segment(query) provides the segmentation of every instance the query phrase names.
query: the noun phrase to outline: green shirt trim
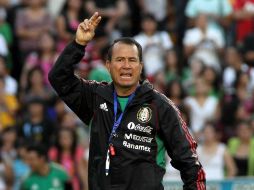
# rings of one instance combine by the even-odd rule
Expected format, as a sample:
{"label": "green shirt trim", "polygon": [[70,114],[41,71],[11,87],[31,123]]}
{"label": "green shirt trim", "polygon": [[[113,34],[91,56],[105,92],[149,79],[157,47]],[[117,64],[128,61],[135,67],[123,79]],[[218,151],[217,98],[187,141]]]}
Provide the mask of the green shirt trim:
{"label": "green shirt trim", "polygon": [[128,98],[130,97],[117,97],[118,101],[120,105],[121,111],[123,112],[128,102]]}
{"label": "green shirt trim", "polygon": [[163,168],[165,169],[166,167],[165,152],[166,150],[163,142],[156,134],[156,138],[155,136],[156,140],[157,146],[157,152],[156,161],[157,165],[158,165]]}

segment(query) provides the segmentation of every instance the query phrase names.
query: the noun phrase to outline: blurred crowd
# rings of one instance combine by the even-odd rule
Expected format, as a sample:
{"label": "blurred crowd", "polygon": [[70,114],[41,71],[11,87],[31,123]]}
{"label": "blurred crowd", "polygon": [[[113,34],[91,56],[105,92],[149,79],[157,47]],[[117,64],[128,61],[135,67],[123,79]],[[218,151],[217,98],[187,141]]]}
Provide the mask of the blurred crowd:
{"label": "blurred crowd", "polygon": [[[191,132],[199,144],[198,155],[205,169],[208,180],[221,180],[231,176],[254,176],[254,11],[254,0],[50,0],[0,0],[0,190],[9,189],[17,190],[21,188],[22,182],[27,172],[36,170],[31,144],[43,145],[47,151],[44,157],[47,162],[52,161],[61,165],[70,178],[71,185],[74,190],[87,189],[87,167],[89,140],[89,127],[84,125],[57,96],[48,82],[47,75],[58,56],[67,44],[74,39],[75,33],[79,23],[96,11],[100,13],[103,19],[98,28],[94,40],[86,46],[86,54],[82,60],[75,68],[76,75],[85,79],[101,81],[112,81],[104,65],[109,44],[115,39],[122,36],[131,36],[142,45],[144,65],[143,76],[153,84],[155,89],[163,93],[174,102],[179,109]],[[175,179],[176,172],[168,164],[165,180]],[[44,156],[39,152],[35,152],[37,157]],[[167,158],[169,164],[171,158]]]}

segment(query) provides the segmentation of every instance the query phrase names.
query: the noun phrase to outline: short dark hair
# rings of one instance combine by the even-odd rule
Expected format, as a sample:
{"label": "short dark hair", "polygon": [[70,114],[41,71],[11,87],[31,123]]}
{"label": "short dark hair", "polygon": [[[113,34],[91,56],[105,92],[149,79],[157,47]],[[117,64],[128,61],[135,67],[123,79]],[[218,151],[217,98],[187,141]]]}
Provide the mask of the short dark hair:
{"label": "short dark hair", "polygon": [[147,20],[151,21],[156,22],[156,19],[154,15],[150,13],[147,13],[143,15],[142,16],[141,20],[143,21],[147,21]]}
{"label": "short dark hair", "polygon": [[138,51],[138,56],[141,63],[142,61],[142,48],[141,46],[137,41],[130,37],[123,37],[115,40],[114,41],[110,46],[108,50],[107,59],[107,60],[111,61],[112,59],[112,53],[114,45],[119,42],[125,44],[131,45],[135,45],[137,47]]}
{"label": "short dark hair", "polygon": [[39,157],[44,157],[45,161],[48,161],[48,151],[47,149],[44,145],[36,143],[34,144],[29,144],[27,147],[27,152],[36,152]]}

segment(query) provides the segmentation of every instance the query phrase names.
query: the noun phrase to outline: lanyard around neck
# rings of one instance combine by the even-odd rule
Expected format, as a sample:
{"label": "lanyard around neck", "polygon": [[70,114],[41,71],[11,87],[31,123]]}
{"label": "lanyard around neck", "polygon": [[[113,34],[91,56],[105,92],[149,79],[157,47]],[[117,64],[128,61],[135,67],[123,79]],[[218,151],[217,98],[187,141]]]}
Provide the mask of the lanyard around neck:
{"label": "lanyard around neck", "polygon": [[[115,90],[113,94],[114,98],[114,122],[113,126],[112,131],[109,138],[109,143],[111,143],[112,137],[116,134],[116,130],[117,130],[122,120],[123,114],[124,114],[126,109],[123,111],[121,113],[117,119],[117,117],[118,103],[116,91]],[[134,92],[129,96],[128,101],[126,107],[127,107],[134,97],[135,96],[135,92]]]}

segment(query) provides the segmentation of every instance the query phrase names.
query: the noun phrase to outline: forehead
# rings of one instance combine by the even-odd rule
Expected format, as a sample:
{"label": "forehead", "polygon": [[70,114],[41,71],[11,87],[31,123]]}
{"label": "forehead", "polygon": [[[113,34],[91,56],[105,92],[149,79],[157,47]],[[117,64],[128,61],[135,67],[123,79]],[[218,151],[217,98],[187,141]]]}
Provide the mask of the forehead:
{"label": "forehead", "polygon": [[138,49],[136,45],[134,44],[127,44],[120,42],[118,42],[113,46],[112,51],[112,57],[117,57],[122,56],[127,57],[125,56],[130,57],[138,57]]}

